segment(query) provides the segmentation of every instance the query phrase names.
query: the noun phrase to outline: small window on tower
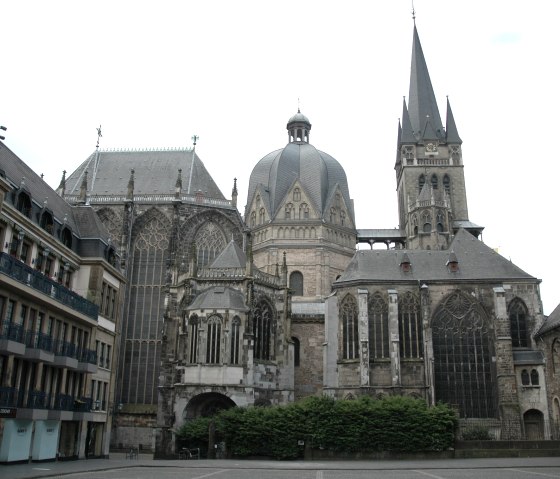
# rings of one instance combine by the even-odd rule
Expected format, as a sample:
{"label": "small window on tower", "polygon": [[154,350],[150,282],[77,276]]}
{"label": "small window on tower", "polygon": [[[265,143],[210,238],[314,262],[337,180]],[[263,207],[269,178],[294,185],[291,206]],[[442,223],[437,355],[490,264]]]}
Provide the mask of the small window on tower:
{"label": "small window on tower", "polygon": [[438,178],[436,174],[433,174],[431,178],[431,183],[434,190],[437,189],[438,189]]}
{"label": "small window on tower", "polygon": [[425,183],[425,178],[424,174],[423,174],[419,176],[418,185],[419,187],[419,191],[421,191]]}

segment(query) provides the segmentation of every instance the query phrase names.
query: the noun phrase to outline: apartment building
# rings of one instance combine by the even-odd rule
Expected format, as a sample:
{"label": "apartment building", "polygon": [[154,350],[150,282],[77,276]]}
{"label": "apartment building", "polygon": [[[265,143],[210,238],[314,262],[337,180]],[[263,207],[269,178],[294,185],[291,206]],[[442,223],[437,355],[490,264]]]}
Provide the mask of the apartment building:
{"label": "apartment building", "polygon": [[125,279],[120,270],[120,260],[106,230],[86,201],[72,207],[0,141],[0,463],[108,456],[109,451],[111,420],[115,408],[113,403],[122,293]]}

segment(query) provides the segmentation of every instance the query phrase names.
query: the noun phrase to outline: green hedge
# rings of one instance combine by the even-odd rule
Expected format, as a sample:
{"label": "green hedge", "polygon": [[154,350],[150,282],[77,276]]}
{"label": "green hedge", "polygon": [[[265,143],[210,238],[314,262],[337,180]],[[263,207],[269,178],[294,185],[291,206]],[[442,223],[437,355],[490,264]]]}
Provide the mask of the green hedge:
{"label": "green hedge", "polygon": [[[302,449],[297,440],[310,441],[314,447],[320,447],[331,451],[352,452],[393,451],[400,452],[439,451],[452,447],[457,420],[454,411],[445,405],[428,407],[423,400],[395,396],[379,400],[365,397],[355,400],[335,400],[325,397],[312,397],[286,406],[268,407],[234,408],[222,411],[212,418],[216,426],[216,441],[225,441],[229,454],[239,457],[256,456],[266,456],[282,459],[296,458],[301,455]],[[182,444],[207,450],[209,418],[200,418],[185,423],[175,433]]]}

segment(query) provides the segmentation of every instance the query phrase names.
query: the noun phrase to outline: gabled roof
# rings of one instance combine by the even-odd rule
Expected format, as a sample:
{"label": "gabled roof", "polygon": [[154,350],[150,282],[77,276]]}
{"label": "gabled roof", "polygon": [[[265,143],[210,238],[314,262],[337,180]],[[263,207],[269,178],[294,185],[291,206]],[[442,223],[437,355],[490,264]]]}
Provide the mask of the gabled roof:
{"label": "gabled roof", "polygon": [[159,194],[174,193],[178,175],[178,170],[182,168],[182,192],[188,194],[196,194],[199,190],[207,197],[221,199],[225,199],[223,195],[208,172],[200,159],[192,149],[167,150],[113,150],[93,152],[66,180],[66,195],[78,195],[84,174],[88,170],[88,195],[126,195],[132,168],[134,171],[134,194]]}
{"label": "gabled roof", "polygon": [[537,335],[541,335],[560,327],[560,303],[553,311],[545,320],[537,334]]}
{"label": "gabled roof", "polygon": [[245,299],[243,293],[230,287],[218,286],[214,286],[200,293],[188,308],[189,310],[210,309],[227,309],[241,311],[248,311],[249,309],[245,303]]}
{"label": "gabled roof", "polygon": [[[461,281],[475,281],[484,280],[498,282],[517,280],[539,281],[519,268],[510,261],[501,256],[465,230],[459,230],[449,248],[455,252],[458,263],[458,268],[457,272],[452,272],[446,267],[449,257],[449,250],[363,250],[357,251],[346,270],[334,284],[341,286],[349,282],[391,282],[446,281],[452,282]],[[401,257],[405,252],[410,260],[411,269],[408,273],[400,268]]]}
{"label": "gabled roof", "polygon": [[245,268],[247,259],[245,254],[237,244],[234,240],[231,240],[226,247],[215,259],[209,268]]}

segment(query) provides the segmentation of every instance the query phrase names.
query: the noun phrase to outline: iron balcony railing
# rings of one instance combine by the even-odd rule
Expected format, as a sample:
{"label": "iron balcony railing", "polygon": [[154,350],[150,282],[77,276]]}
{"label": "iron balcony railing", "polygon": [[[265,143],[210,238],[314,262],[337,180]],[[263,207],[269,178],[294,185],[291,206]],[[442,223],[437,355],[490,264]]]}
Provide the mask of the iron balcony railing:
{"label": "iron balcony railing", "polygon": [[0,339],[4,339],[20,343],[24,343],[24,330],[22,325],[17,323],[9,322],[3,322],[0,327]]}
{"label": "iron balcony railing", "polygon": [[65,341],[59,340],[54,341],[54,346],[53,351],[55,355],[60,356],[69,357],[74,359],[78,359],[78,349],[75,344]]}
{"label": "iron balcony railing", "polygon": [[26,347],[33,349],[38,349],[49,352],[54,352],[54,341],[51,336],[41,332],[33,331],[26,331]]}
{"label": "iron balcony railing", "polygon": [[99,307],[95,303],[91,302],[41,273],[6,253],[0,253],[0,272],[14,279],[31,287],[36,290],[85,315],[97,321]]}
{"label": "iron balcony railing", "polygon": [[81,348],[78,351],[78,358],[79,362],[94,364],[97,364],[97,351],[93,350]]}
{"label": "iron balcony railing", "polygon": [[17,388],[11,387],[0,387],[0,407],[16,407],[17,403],[18,396],[18,392]]}
{"label": "iron balcony railing", "polygon": [[50,404],[50,396],[46,393],[41,391],[31,390],[18,390],[17,395],[17,402],[16,404],[18,408],[39,409],[48,409]]}

